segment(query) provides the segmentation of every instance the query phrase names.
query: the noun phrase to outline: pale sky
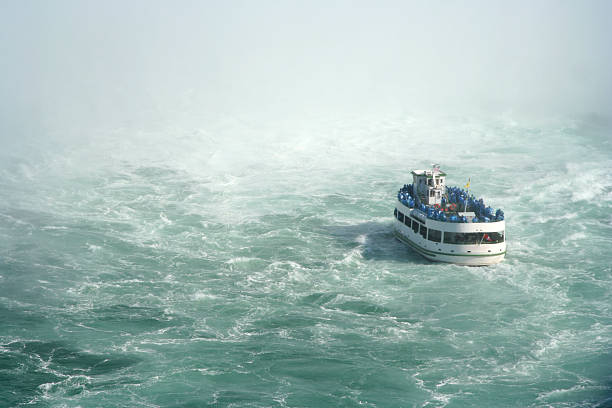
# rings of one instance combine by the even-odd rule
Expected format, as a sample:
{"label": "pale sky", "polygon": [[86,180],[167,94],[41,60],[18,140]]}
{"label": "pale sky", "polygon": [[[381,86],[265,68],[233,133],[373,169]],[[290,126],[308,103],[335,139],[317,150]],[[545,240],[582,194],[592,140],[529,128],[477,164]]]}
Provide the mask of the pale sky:
{"label": "pale sky", "polygon": [[246,113],[281,117],[316,112],[333,113],[407,111],[459,112],[473,110],[495,114],[509,112],[559,116],[612,113],[612,2],[608,1],[220,1],[1,1],[0,5],[0,130],[4,136],[29,126],[33,129],[59,129],[69,124],[88,128],[138,126],[157,121],[179,122],[217,113],[228,115]]}

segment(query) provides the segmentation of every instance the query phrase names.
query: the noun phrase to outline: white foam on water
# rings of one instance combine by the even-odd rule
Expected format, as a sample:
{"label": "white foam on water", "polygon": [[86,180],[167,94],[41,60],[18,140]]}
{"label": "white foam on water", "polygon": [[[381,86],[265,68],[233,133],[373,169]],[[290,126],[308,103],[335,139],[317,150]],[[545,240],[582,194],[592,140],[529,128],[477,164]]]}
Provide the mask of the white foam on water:
{"label": "white foam on water", "polygon": [[255,257],[234,257],[236,258],[232,258],[225,262],[228,264],[235,264],[248,263],[254,261],[262,261],[263,259]]}
{"label": "white foam on water", "polygon": [[563,389],[555,389],[555,390],[539,394],[536,399],[539,401],[550,402],[559,402],[572,396],[571,394],[582,394],[585,396],[592,395],[596,393],[603,393],[607,391],[607,387],[589,384],[583,384],[575,385],[569,388]]}
{"label": "white foam on water", "polygon": [[68,230],[68,227],[62,226],[45,226],[40,229],[44,230]]}
{"label": "white foam on water", "polygon": [[102,247],[101,246],[92,244],[86,243],[86,245],[89,251],[94,252],[96,252],[102,249]]}
{"label": "white foam on water", "polygon": [[205,291],[199,291],[192,295],[192,299],[197,301],[198,300],[214,300],[219,298],[219,296],[209,293]]}
{"label": "white foam on water", "polygon": [[565,246],[570,245],[576,246],[580,246],[581,242],[589,238],[585,232],[578,232],[570,235],[566,237],[561,240],[561,244]]}
{"label": "white foam on water", "polygon": [[[602,211],[610,200],[610,172],[605,153],[594,154],[592,167],[573,155],[583,142],[553,130],[539,130],[511,121],[438,123],[414,117],[396,117],[383,120],[358,119],[284,127],[228,120],[197,129],[174,129],[175,143],[168,147],[166,130],[133,134],[120,130],[92,145],[49,154],[68,157],[13,171],[1,182],[14,188],[16,205],[0,197],[0,233],[31,245],[23,250],[0,245],[0,259],[38,268],[23,280],[45,282],[47,299],[21,299],[5,292],[0,299],[4,307],[35,311],[48,300],[60,304],[46,317],[60,335],[99,346],[116,343],[117,352],[143,355],[143,363],[133,369],[143,385],[152,378],[167,385],[176,379],[149,367],[177,374],[189,387],[198,385],[186,372],[223,378],[213,364],[242,359],[242,350],[255,350],[244,370],[259,379],[268,363],[253,356],[277,346],[323,358],[342,357],[370,374],[383,367],[407,377],[427,396],[413,401],[409,394],[401,403],[435,406],[477,402],[470,395],[456,390],[456,386],[510,385],[518,403],[529,404],[525,388],[536,390],[540,402],[552,404],[607,389],[597,372],[575,386],[547,385],[575,381],[575,374],[562,370],[564,363],[579,352],[602,354],[611,335],[604,321],[610,315],[608,274],[592,256],[591,243],[603,249],[607,241],[605,235],[612,219]],[[410,179],[409,170],[429,166],[432,161],[441,162],[455,186],[471,176],[475,193],[507,213],[508,255],[502,264],[478,269],[428,263],[394,241],[389,229],[395,190]],[[148,307],[171,314],[164,325],[120,334],[114,328],[104,329],[83,318],[93,310],[115,305]],[[87,396],[66,396],[79,382],[61,381],[46,387],[46,399],[57,405],[79,405]],[[274,381],[289,383],[278,395],[279,401],[305,384],[301,379],[280,374]],[[411,362],[399,367],[375,352],[406,353],[420,351]],[[144,404],[154,404],[138,386],[120,385]],[[182,350],[187,357],[172,362],[155,359],[169,350]],[[15,273],[2,271],[1,282],[18,287]],[[551,156],[545,154],[546,137],[559,137]],[[282,320],[293,313],[306,319],[296,327]],[[366,391],[357,378],[351,378],[358,394]],[[194,352],[193,344],[206,344],[205,352]],[[50,241],[49,233],[62,233],[62,240]],[[49,234],[29,241],[28,232]],[[33,189],[19,192],[18,183],[30,184]],[[12,333],[2,337],[2,343],[20,337]],[[27,255],[52,258],[26,262]],[[594,295],[580,292],[585,281]],[[289,357],[279,357],[277,364],[290,363]],[[585,329],[581,319],[594,322]],[[183,371],[171,371],[176,363]]]}

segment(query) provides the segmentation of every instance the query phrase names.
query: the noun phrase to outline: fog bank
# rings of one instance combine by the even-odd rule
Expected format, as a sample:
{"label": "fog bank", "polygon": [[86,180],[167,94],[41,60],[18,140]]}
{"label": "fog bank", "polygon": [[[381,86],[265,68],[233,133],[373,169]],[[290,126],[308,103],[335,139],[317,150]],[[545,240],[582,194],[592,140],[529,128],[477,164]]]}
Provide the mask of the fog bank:
{"label": "fog bank", "polygon": [[521,1],[517,2],[483,1],[417,2],[320,1],[316,2],[248,1],[212,2],[113,1],[97,2],[63,1],[4,1],[0,6],[0,47],[3,57],[0,66],[0,129],[3,139],[17,135],[119,128],[154,129],[160,126],[197,127],[217,116],[250,116],[272,121],[323,115],[347,115],[412,112],[460,114],[473,113],[564,117],[605,116],[611,112],[612,80],[612,29],[607,21],[612,12],[612,3],[604,1]]}

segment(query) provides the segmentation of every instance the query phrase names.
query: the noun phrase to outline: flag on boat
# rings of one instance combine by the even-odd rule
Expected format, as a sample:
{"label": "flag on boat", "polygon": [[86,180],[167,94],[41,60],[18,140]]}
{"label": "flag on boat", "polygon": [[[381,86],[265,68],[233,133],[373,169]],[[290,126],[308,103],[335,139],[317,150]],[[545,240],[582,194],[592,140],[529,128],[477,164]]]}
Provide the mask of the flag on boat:
{"label": "flag on boat", "polygon": [[469,188],[470,186],[470,184],[471,178],[469,178],[467,183],[465,187],[465,188]]}

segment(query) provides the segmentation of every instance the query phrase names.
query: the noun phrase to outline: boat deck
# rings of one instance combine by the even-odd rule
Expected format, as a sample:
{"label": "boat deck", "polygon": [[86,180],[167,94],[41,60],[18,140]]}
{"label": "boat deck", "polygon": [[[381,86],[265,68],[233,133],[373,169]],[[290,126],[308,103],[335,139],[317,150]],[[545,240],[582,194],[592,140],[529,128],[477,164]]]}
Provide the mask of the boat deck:
{"label": "boat deck", "polygon": [[477,199],[467,191],[457,187],[446,187],[446,192],[441,200],[441,204],[429,205],[423,203],[423,198],[419,196],[414,198],[413,184],[406,185],[398,191],[397,198],[406,207],[419,210],[428,218],[443,222],[458,223],[486,223],[500,221],[504,221],[504,212],[500,209],[495,211],[490,207],[485,205],[482,198]]}

